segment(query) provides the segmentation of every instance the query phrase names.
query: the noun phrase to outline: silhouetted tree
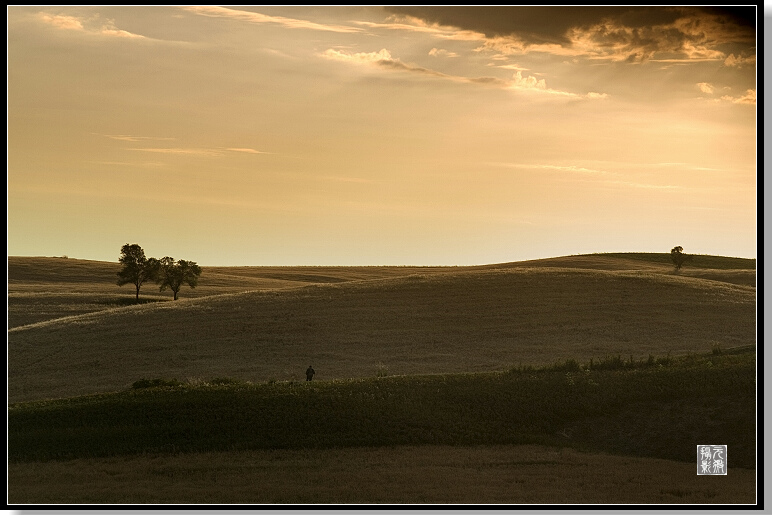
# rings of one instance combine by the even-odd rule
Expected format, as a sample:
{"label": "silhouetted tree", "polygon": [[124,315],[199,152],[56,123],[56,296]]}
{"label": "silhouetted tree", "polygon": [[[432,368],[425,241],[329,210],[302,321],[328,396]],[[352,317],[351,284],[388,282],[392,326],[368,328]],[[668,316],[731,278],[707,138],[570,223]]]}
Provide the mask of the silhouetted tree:
{"label": "silhouetted tree", "polygon": [[136,286],[136,300],[138,300],[141,285],[148,280],[155,280],[159,269],[159,261],[154,258],[146,258],[144,251],[138,244],[124,244],[121,249],[121,256],[119,260],[123,267],[118,273],[118,278],[117,285],[132,284]]}
{"label": "silhouetted tree", "polygon": [[683,253],[683,248],[680,246],[675,246],[671,251],[671,259],[675,267],[676,271],[680,270],[683,265],[687,262],[691,261],[692,256]]}
{"label": "silhouetted tree", "polygon": [[183,260],[176,261],[171,257],[166,256],[160,260],[160,266],[158,275],[156,280],[160,285],[160,292],[168,288],[174,293],[174,300],[177,300],[178,293],[183,284],[187,284],[192,288],[196,287],[198,279],[202,272],[202,269],[195,262]]}

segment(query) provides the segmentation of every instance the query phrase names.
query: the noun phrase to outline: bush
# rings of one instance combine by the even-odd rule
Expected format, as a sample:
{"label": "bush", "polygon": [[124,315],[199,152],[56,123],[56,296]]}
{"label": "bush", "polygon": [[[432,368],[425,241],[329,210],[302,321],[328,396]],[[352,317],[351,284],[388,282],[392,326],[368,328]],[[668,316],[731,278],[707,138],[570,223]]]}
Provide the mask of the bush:
{"label": "bush", "polygon": [[576,359],[571,358],[566,360],[563,364],[559,363],[555,363],[551,368],[551,369],[556,371],[575,372],[582,370],[582,367]]}
{"label": "bush", "polygon": [[664,357],[657,358],[656,361],[657,365],[659,365],[666,366],[671,364],[671,360],[670,353],[669,351],[668,354]]}
{"label": "bush", "polygon": [[184,384],[176,379],[163,379],[159,378],[151,380],[145,379],[143,378],[133,383],[132,386],[133,389],[138,389],[156,387],[174,387],[183,385]]}
{"label": "bush", "polygon": [[618,356],[608,356],[598,361],[598,363],[592,365],[592,370],[619,370],[625,368],[625,363],[621,356],[617,355]]}

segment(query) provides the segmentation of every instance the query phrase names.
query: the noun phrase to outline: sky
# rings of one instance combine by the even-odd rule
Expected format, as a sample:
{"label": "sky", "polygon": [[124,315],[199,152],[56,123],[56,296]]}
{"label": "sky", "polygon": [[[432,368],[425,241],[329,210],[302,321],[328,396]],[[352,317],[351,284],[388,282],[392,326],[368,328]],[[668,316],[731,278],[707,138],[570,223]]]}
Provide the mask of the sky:
{"label": "sky", "polygon": [[7,6],[7,244],[9,256],[55,256],[117,262],[122,244],[138,243],[148,256],[192,260],[203,266],[272,265],[477,265],[600,252],[664,252],[681,245],[686,253],[757,257],[756,8],[652,7],[581,7],[81,6],[77,7]]}

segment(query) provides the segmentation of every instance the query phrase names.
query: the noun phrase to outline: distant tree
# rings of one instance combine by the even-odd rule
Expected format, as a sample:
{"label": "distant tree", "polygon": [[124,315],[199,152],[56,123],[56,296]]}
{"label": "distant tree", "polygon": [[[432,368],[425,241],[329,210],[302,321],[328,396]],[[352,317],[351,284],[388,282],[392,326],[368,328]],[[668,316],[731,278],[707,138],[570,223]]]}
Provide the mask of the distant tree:
{"label": "distant tree", "polygon": [[166,256],[159,261],[159,272],[155,281],[160,285],[160,292],[170,288],[174,295],[174,300],[177,300],[178,293],[183,284],[188,284],[191,288],[195,288],[203,269],[194,262],[183,260],[176,261],[171,257]]}
{"label": "distant tree", "polygon": [[683,248],[680,246],[675,246],[671,251],[671,260],[675,267],[676,271],[679,271],[685,263],[691,261],[692,256],[683,253]]}
{"label": "distant tree", "polygon": [[136,298],[137,302],[141,285],[149,280],[154,281],[157,276],[159,268],[159,263],[157,259],[153,258],[146,258],[144,251],[138,244],[124,244],[121,249],[121,256],[119,260],[123,267],[118,273],[118,278],[117,285],[133,284],[136,288]]}

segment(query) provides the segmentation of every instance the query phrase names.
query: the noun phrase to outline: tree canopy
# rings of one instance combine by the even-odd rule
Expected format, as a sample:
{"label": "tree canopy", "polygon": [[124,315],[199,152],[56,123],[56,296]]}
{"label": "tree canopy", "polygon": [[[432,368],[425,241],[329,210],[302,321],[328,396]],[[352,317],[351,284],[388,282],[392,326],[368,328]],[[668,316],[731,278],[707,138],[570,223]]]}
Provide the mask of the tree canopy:
{"label": "tree canopy", "polygon": [[671,251],[671,259],[675,267],[676,271],[678,271],[682,268],[683,264],[691,260],[692,256],[683,253],[683,247],[679,246],[675,246]]}
{"label": "tree canopy", "polygon": [[181,260],[175,261],[172,257],[166,256],[159,261],[159,272],[156,280],[160,285],[160,292],[168,288],[174,293],[174,300],[177,300],[178,292],[185,283],[192,288],[195,288],[202,271],[201,267],[192,261]]}
{"label": "tree canopy", "polygon": [[138,244],[127,244],[121,247],[121,256],[118,261],[124,266],[118,273],[117,285],[133,284],[136,288],[136,300],[138,301],[141,285],[147,281],[156,279],[159,267],[159,263],[157,259],[153,258],[146,258],[144,251]]}

